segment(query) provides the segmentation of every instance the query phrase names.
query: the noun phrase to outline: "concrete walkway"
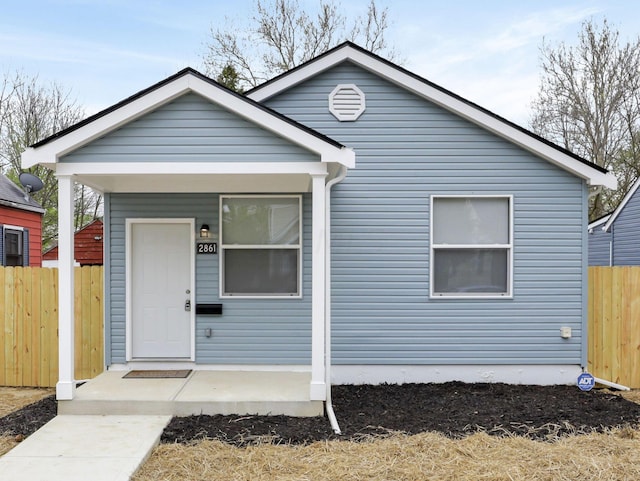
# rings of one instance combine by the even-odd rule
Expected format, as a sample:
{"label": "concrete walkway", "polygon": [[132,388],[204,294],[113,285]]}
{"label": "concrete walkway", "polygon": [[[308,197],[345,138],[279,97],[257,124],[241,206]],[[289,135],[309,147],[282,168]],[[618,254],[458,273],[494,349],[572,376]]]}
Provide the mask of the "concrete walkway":
{"label": "concrete walkway", "polygon": [[58,414],[93,415],[109,414],[114,415],[162,415],[183,416],[203,414],[214,415],[246,414],[304,416],[321,416],[324,412],[324,402],[310,400],[311,372],[269,371],[194,371],[186,378],[132,379],[124,377],[128,371],[107,371],[77,388],[73,401],[58,401]]}
{"label": "concrete walkway", "polygon": [[28,481],[127,481],[147,458],[158,443],[163,430],[170,420],[172,416],[162,415],[153,416],[147,415],[59,415],[13,449],[0,458],[0,479]]}

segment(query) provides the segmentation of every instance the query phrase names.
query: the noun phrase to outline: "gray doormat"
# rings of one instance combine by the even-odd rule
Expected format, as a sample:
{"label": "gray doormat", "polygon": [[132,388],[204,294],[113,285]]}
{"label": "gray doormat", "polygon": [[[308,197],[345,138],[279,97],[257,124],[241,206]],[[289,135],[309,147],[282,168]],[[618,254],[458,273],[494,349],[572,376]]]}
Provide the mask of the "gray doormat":
{"label": "gray doormat", "polygon": [[191,370],[132,370],[122,378],[137,379],[148,379],[171,378],[187,378],[191,372]]}

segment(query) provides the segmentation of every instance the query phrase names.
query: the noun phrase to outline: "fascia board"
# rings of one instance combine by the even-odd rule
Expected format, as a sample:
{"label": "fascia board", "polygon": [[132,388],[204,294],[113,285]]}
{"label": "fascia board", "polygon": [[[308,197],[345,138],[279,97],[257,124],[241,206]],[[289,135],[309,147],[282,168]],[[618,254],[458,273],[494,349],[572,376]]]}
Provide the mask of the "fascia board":
{"label": "fascia board", "polygon": [[23,152],[21,160],[23,168],[29,168],[39,163],[55,169],[59,159],[63,156],[171,101],[187,92],[194,92],[260,126],[320,156],[322,162],[339,162],[348,167],[355,167],[355,155],[348,149],[330,144],[315,136],[253,105],[239,97],[218,88],[191,74],[187,74],[115,110],[60,138],[37,148],[29,148]]}
{"label": "fascia board", "polygon": [[62,162],[57,165],[56,175],[111,175],[180,174],[192,174],[196,175],[219,174],[257,175],[266,174],[294,174],[327,175],[327,164],[314,162],[276,162],[270,163],[262,162],[118,162],[74,163]]}
{"label": "fascia board", "polygon": [[[589,224],[588,225],[588,230],[591,230],[606,223],[610,218],[612,214],[607,215],[602,218]],[[604,231],[604,226],[603,229]]]}
{"label": "fascia board", "polygon": [[189,91],[189,83],[186,75],[173,81],[105,115],[62,137],[37,148],[28,148],[22,155],[22,168],[28,168],[38,164],[46,165],[53,168],[61,157],[120,127],[129,122],[171,101]]}
{"label": "fascia board", "polygon": [[632,187],[627,193],[621,202],[609,218],[607,222],[602,229],[604,231],[608,231],[613,223],[630,200],[633,196],[640,186],[640,178],[636,180],[636,181]]}
{"label": "fascia board", "polygon": [[587,181],[591,185],[600,185],[612,189],[617,188],[617,180],[612,173],[603,173],[543,142],[521,131],[473,106],[406,73],[392,65],[380,61],[365,53],[348,46],[346,46],[326,56],[286,75],[281,79],[256,90],[247,95],[252,99],[261,102],[283,91],[346,60],[350,61],[425,99],[430,101],[519,146],[541,157],[555,165]]}
{"label": "fascia board", "polygon": [[332,53],[312,61],[307,65],[299,69],[286,74],[280,79],[267,84],[263,87],[258,87],[247,94],[247,97],[258,102],[262,102],[299,83],[303,82],[309,78],[333,67],[343,61],[348,59],[352,59],[358,52],[348,46],[337,50]]}

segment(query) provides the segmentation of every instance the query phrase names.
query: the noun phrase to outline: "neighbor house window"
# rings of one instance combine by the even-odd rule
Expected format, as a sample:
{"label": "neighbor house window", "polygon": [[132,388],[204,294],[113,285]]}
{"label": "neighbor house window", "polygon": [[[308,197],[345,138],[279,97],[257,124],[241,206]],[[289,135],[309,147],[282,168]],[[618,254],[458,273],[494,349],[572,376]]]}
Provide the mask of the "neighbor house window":
{"label": "neighbor house window", "polygon": [[23,231],[6,228],[4,230],[4,240],[5,266],[23,266],[24,257],[23,250]]}
{"label": "neighbor house window", "polygon": [[500,297],[511,296],[512,272],[512,196],[433,196],[432,200],[431,247],[431,296],[462,297]]}
{"label": "neighbor house window", "polygon": [[301,295],[301,196],[221,196],[220,210],[221,240],[221,287],[223,296],[265,297],[288,297]]}

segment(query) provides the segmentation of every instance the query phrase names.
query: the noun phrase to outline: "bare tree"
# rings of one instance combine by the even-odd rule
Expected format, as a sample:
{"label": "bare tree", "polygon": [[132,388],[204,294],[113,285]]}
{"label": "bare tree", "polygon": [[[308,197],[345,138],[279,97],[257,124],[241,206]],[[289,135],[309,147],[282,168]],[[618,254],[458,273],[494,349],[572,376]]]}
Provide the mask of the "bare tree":
{"label": "bare tree", "polygon": [[538,95],[533,104],[533,113],[530,124],[535,132],[579,155],[605,168],[613,170],[619,181],[619,189],[614,192],[593,192],[589,215],[592,220],[614,209],[640,172],[640,138],[637,133],[640,123],[640,38],[621,45],[618,32],[611,29],[606,20],[600,26],[589,20],[583,24],[576,46],[568,46],[563,43],[555,46],[544,44],[541,49],[542,59],[542,77]]}
{"label": "bare tree", "polygon": [[[20,82],[19,76],[16,74],[15,78],[11,79],[9,74],[5,73],[0,81],[0,136],[4,131],[8,109],[8,104],[13,93]],[[0,163],[0,174],[2,171],[2,163]]]}
{"label": "bare tree", "polygon": [[[23,171],[21,164],[21,153],[29,146],[81,120],[85,113],[70,97],[69,93],[57,84],[46,86],[40,85],[37,78],[28,79],[18,73],[7,88],[11,95],[7,95],[0,106],[0,118],[5,119],[0,131],[0,166],[12,180],[16,181],[19,173]],[[57,234],[57,184],[53,171],[41,166],[37,166],[28,170],[43,180],[44,188],[40,191],[33,194],[33,198],[41,204],[45,210],[43,222],[43,246],[48,246]],[[81,215],[75,217],[80,224],[86,221],[84,213],[96,211],[96,203],[102,199],[82,186],[77,186],[76,190],[81,192],[77,197],[84,203],[79,207]]]}
{"label": "bare tree", "polygon": [[350,40],[376,53],[394,58],[395,54],[388,46],[384,35],[388,27],[388,11],[377,7],[374,0],[370,0],[366,14],[358,17],[348,24],[347,19],[340,13],[337,5],[331,1],[320,0],[317,11],[312,15],[301,8],[298,0],[255,0],[255,14],[251,19],[251,25],[245,29],[239,28],[227,17],[224,27],[211,29],[209,42],[203,59],[206,72],[213,77],[225,79],[232,72],[238,90],[246,90],[313,58],[346,40]]}
{"label": "bare tree", "polygon": [[77,230],[83,227],[100,216],[103,197],[85,185],[75,183],[74,202],[74,227]]}

